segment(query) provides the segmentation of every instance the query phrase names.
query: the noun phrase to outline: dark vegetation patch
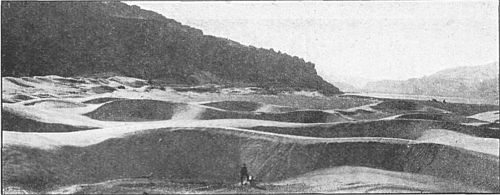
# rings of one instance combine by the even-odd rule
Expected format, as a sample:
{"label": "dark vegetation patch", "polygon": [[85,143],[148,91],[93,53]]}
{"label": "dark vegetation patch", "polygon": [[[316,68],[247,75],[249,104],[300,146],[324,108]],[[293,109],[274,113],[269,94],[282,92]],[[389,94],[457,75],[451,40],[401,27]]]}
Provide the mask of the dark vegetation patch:
{"label": "dark vegetation patch", "polygon": [[3,108],[2,113],[2,131],[30,132],[65,132],[80,131],[85,130],[96,129],[96,127],[80,126],[75,126],[63,124],[53,123],[48,123],[42,122],[32,119],[27,118],[11,112]]}
{"label": "dark vegetation patch", "polygon": [[214,102],[203,104],[203,105],[232,111],[254,111],[258,109],[262,106],[261,104],[257,102],[243,101],[221,101],[219,102]]}

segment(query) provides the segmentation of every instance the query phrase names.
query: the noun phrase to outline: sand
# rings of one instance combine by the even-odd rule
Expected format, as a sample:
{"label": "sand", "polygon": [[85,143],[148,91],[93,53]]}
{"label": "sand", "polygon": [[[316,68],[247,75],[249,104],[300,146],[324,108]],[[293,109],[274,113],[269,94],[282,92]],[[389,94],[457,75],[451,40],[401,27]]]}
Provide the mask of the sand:
{"label": "sand", "polygon": [[[449,146],[430,143],[415,143],[403,140],[383,138],[311,138],[233,129],[207,128],[176,128],[172,129],[158,129],[138,132],[85,147],[73,147],[65,146],[55,150],[45,150],[15,146],[6,147],[4,151],[6,162],[4,177],[9,184],[26,185],[22,179],[36,174],[40,179],[38,188],[47,188],[51,185],[62,184],[93,183],[112,179],[132,177],[154,173],[155,178],[186,179],[197,181],[205,181],[234,182],[238,177],[238,166],[245,161],[249,167],[250,172],[263,182],[271,182],[278,181],[315,170],[340,166],[360,166],[392,171],[423,174],[460,182],[486,190],[498,191],[498,171],[495,167],[498,163],[498,156],[459,149]],[[13,165],[12,152],[29,155],[35,153],[39,154],[23,160],[21,165]],[[33,165],[42,164],[42,170],[30,168]]]}
{"label": "sand", "polygon": [[[3,98],[14,103],[2,103],[2,175],[4,192],[71,193],[119,193],[270,193],[311,192],[327,193],[340,192],[428,192],[432,193],[499,192],[499,131],[495,127],[498,106],[451,104],[436,104],[427,102],[392,100],[373,100],[350,97],[324,97],[310,92],[314,97],[287,94],[271,95],[260,95],[244,88],[245,94],[178,92],[171,89],[161,90],[153,89],[143,80],[126,77],[112,77],[104,79],[60,77],[50,76],[2,79]],[[258,179],[260,188],[237,187],[239,166],[246,162],[251,174]],[[108,86],[114,90],[93,91],[101,86]],[[475,126],[469,124],[483,122]]]}

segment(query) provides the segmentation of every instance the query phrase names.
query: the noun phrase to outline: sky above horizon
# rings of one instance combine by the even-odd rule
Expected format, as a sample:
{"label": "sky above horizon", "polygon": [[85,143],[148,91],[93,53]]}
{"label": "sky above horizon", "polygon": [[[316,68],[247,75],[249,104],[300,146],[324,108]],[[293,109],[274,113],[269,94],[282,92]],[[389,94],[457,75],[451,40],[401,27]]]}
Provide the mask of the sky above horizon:
{"label": "sky above horizon", "polygon": [[154,11],[189,26],[203,30],[204,34],[227,38],[245,45],[266,48],[297,56],[316,64],[316,68],[319,74],[328,80],[335,77],[359,77],[373,80],[390,79],[405,79],[426,76],[441,70],[461,66],[482,65],[499,60],[498,1],[426,1],[422,2],[408,1],[403,2],[389,1],[370,1],[308,2],[304,1],[284,2],[269,1],[265,2],[160,2],[124,2],[130,5],[136,5],[144,9]]}

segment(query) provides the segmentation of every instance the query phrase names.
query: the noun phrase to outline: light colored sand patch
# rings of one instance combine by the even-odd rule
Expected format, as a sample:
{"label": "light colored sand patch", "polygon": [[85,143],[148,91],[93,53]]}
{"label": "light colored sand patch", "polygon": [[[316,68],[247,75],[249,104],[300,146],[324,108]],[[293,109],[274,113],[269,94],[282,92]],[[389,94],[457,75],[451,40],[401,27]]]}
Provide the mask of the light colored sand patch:
{"label": "light colored sand patch", "polygon": [[264,105],[262,106],[256,110],[254,111],[257,112],[272,112],[276,109],[273,108],[279,107],[281,106],[269,105]]}
{"label": "light colored sand patch", "polygon": [[23,188],[13,186],[10,186],[6,187],[2,187],[2,194],[37,194],[37,193],[22,189]]}
{"label": "light colored sand patch", "polygon": [[189,120],[196,119],[204,110],[205,109],[200,106],[191,106],[187,105],[189,106],[177,106],[174,110],[175,114],[172,116],[171,120]]}
{"label": "light colored sand patch", "polygon": [[96,109],[99,105],[90,105],[85,107],[67,108],[57,108],[47,109],[43,107],[27,106],[15,104],[3,104],[2,107],[7,110],[29,119],[33,119],[41,122],[50,123],[57,123],[75,126],[84,126],[105,127],[114,126],[124,124],[117,122],[106,122],[92,119],[80,114],[87,112],[87,111]]}
{"label": "light colored sand patch", "polygon": [[465,149],[497,156],[499,156],[500,148],[500,140],[492,138],[485,138],[475,137],[460,133],[444,129],[432,129],[424,132],[422,136],[415,141],[417,143],[434,143],[452,146]]}
{"label": "light colored sand patch", "polygon": [[29,146],[37,148],[45,149],[49,149],[64,145],[57,141],[57,139],[53,139],[53,137],[59,136],[56,134],[52,137],[48,136],[42,136],[35,134],[17,132],[5,131],[4,130],[2,139],[2,143],[4,146],[9,145],[14,145]]}
{"label": "light colored sand patch", "polygon": [[467,186],[461,183],[454,181],[450,181],[427,175],[399,172],[363,167],[342,166],[333,168],[314,171],[294,178],[274,183],[277,185],[283,185],[304,184],[310,188],[307,191],[323,193],[336,193],[385,192],[409,192],[413,193],[430,192],[489,192],[471,186]]}
{"label": "light colored sand patch", "polygon": [[85,107],[86,107],[86,105],[82,103],[68,100],[64,100],[55,98],[50,98],[45,99],[41,99],[28,101],[23,102],[24,105],[42,108],[43,109],[51,109],[66,108]]}
{"label": "light colored sand patch", "polygon": [[251,88],[223,88],[225,89],[221,89],[220,92],[224,94],[233,94],[231,93],[240,94],[247,94],[256,93],[254,92],[256,91]]}
{"label": "light colored sand patch", "polygon": [[499,113],[500,111],[488,111],[490,112],[485,112],[476,114],[471,116],[469,116],[469,118],[473,118],[484,121],[488,121],[488,122],[492,123],[498,120],[500,120],[500,115]]}
{"label": "light colored sand patch", "polygon": [[351,108],[347,109],[342,109],[345,111],[351,112],[355,112],[357,110],[364,110],[374,112],[378,112],[378,110],[373,109],[372,106],[376,106],[384,101],[377,100],[375,103],[365,105]]}
{"label": "light colored sand patch", "polygon": [[386,117],[379,120],[394,120],[403,115],[401,114],[402,115],[397,115]]}
{"label": "light colored sand patch", "polygon": [[463,125],[474,126],[479,126],[484,125],[489,123],[477,122],[473,122],[475,123],[459,123]]}
{"label": "light colored sand patch", "polygon": [[[52,191],[46,192],[46,194],[75,194],[81,191],[85,187],[89,185],[87,184],[79,184],[77,185],[73,185],[60,188]],[[102,184],[100,183],[96,183],[98,184],[93,184],[95,185]]]}
{"label": "light colored sand patch", "polygon": [[293,91],[295,92],[287,93],[283,93],[285,94],[289,94],[305,96],[310,97],[324,97],[324,95],[317,91]]}

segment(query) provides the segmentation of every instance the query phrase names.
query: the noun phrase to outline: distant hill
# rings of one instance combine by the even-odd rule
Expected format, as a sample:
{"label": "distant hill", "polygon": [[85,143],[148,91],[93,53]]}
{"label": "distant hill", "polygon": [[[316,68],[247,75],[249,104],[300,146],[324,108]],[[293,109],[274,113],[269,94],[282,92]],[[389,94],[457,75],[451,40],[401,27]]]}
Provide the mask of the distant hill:
{"label": "distant hill", "polygon": [[2,33],[2,75],[15,77],[53,74],[63,76],[98,75],[121,75],[153,80],[157,79],[168,83],[193,85],[210,83],[219,84],[252,85],[262,87],[318,90],[326,95],[341,93],[338,88],[326,82],[316,73],[315,65],[300,58],[271,50],[242,45],[231,40],[205,35],[201,30],[189,27],[151,11],[143,10],[136,6],[130,6],[120,2],[2,2]]}
{"label": "distant hill", "polygon": [[386,80],[368,83],[362,91],[369,92],[392,93],[442,96],[465,97],[498,100],[499,96],[499,66],[498,62],[476,66],[451,68],[443,70],[429,76],[401,81],[393,80]]}
{"label": "distant hill", "polygon": [[329,82],[331,83],[335,86],[339,88],[341,91],[346,92],[359,92],[360,90],[360,89],[352,85],[345,82]]}

